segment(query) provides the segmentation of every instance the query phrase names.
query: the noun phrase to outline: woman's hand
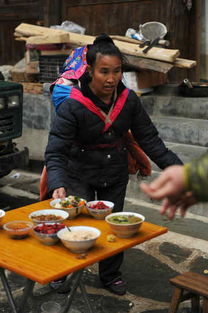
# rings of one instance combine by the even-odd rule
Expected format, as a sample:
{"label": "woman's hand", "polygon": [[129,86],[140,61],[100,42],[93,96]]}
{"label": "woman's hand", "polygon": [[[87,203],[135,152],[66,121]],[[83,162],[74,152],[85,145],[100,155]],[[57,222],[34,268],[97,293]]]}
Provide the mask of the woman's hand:
{"label": "woman's hand", "polygon": [[65,198],[66,196],[66,192],[64,187],[61,187],[56,189],[53,191],[52,197],[55,199],[58,198]]}

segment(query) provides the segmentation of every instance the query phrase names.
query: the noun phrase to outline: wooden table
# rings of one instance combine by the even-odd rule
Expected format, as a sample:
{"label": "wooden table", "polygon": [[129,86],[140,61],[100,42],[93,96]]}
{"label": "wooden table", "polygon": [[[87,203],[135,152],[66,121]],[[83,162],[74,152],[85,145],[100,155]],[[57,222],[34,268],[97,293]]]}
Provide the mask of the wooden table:
{"label": "wooden table", "polygon": [[[67,220],[65,225],[70,226],[81,225],[97,227],[101,231],[101,235],[96,242],[96,244],[87,254],[86,258],[82,259],[78,259],[76,254],[71,253],[68,249],[63,246],[61,242],[53,246],[46,246],[32,236],[21,240],[10,239],[4,230],[0,229],[0,275],[10,304],[14,313],[18,312],[17,311],[4,271],[6,269],[28,278],[28,286],[24,289],[23,300],[21,306],[21,313],[22,313],[25,302],[35,283],[46,284],[53,280],[69,274],[73,272],[81,273],[83,269],[90,265],[100,261],[120,252],[144,242],[167,232],[167,228],[145,222],[142,225],[138,233],[133,237],[126,239],[117,238],[115,242],[107,242],[106,236],[112,232],[108,224],[102,220],[97,220],[89,216],[81,215],[73,220]],[[29,220],[28,215],[32,212],[37,210],[50,208],[49,200],[47,200],[6,212],[3,223],[14,220]],[[67,312],[70,306],[68,306],[63,312]],[[81,275],[80,275],[77,285],[79,285]]]}

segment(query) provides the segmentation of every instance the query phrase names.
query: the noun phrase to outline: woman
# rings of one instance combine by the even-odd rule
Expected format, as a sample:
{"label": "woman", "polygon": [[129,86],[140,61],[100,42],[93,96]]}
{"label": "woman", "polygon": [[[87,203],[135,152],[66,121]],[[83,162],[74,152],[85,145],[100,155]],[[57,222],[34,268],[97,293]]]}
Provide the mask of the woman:
{"label": "woman", "polygon": [[[45,155],[48,180],[48,188],[53,198],[62,198],[69,194],[80,196],[88,201],[96,199],[104,199],[114,202],[114,212],[123,210],[124,201],[128,179],[128,165],[127,150],[123,138],[130,128],[134,137],[146,154],[162,169],[173,164],[182,164],[179,158],[171,151],[166,148],[163,142],[158,136],[158,132],[143,108],[139,99],[134,92],[126,88],[121,81],[124,58],[120,51],[114,44],[110,37],[103,35],[96,37],[93,45],[89,46],[86,57],[89,71],[81,77],[81,87],[71,87],[70,98],[59,105],[50,133]],[[119,269],[123,260],[123,253],[118,254],[99,263],[99,275],[104,287],[119,295],[126,294],[126,284],[122,279]]]}

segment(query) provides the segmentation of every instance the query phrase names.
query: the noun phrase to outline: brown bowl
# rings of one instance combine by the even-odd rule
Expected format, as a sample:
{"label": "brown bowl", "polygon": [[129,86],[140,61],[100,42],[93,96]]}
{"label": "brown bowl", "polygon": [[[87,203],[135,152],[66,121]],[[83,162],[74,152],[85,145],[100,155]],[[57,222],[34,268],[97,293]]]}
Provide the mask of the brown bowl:
{"label": "brown bowl", "polygon": [[[111,229],[118,237],[123,238],[129,238],[136,234],[141,226],[145,219],[146,218],[142,215],[137,213],[131,212],[116,212],[118,213],[113,213],[107,216],[106,216],[105,220],[109,225],[111,228]],[[129,216],[133,216],[140,219],[137,222],[133,223],[121,223],[113,221],[112,221],[109,219],[122,217],[123,216],[125,220],[125,217]]]}

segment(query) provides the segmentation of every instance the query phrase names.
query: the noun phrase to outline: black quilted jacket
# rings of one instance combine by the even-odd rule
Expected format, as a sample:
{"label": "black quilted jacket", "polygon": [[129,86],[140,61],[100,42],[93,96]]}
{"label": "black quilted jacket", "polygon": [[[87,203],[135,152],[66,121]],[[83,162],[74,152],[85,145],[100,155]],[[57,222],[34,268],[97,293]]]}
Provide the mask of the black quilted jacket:
{"label": "black quilted jacket", "polygon": [[[181,160],[171,151],[167,149],[163,142],[158,135],[158,132],[143,107],[140,100],[134,92],[130,91],[128,97],[124,106],[117,118],[108,131],[103,133],[104,123],[98,116],[89,110],[77,100],[69,99],[60,105],[55,115],[50,132],[48,144],[46,150],[45,157],[47,169],[48,183],[48,190],[51,191],[60,187],[67,187],[69,175],[79,177],[84,181],[95,186],[105,186],[105,184],[111,185],[128,178],[128,168],[127,151],[125,146],[122,142],[123,135],[130,129],[134,137],[147,155],[154,162],[162,169],[170,165],[177,164],[182,164]],[[103,102],[92,93],[89,87],[85,83],[81,89],[84,96],[88,97],[98,106],[107,113],[109,109]],[[121,82],[118,88],[118,94],[125,88]],[[118,144],[116,147],[107,147],[104,145]],[[96,147],[103,144],[104,148]]]}

